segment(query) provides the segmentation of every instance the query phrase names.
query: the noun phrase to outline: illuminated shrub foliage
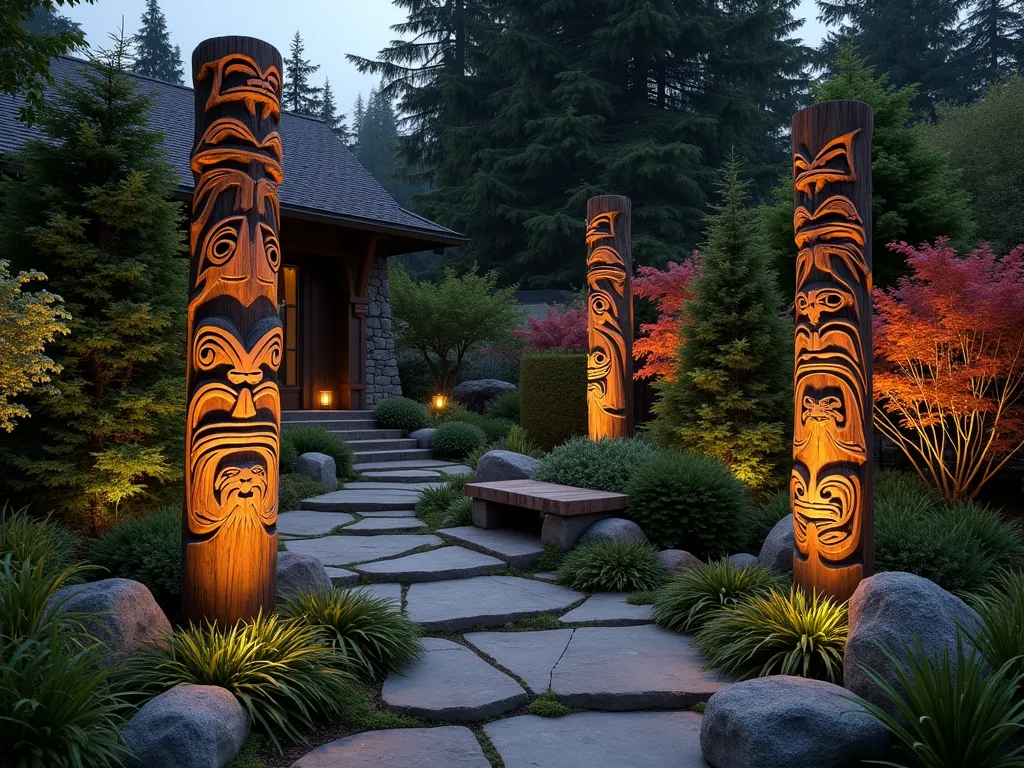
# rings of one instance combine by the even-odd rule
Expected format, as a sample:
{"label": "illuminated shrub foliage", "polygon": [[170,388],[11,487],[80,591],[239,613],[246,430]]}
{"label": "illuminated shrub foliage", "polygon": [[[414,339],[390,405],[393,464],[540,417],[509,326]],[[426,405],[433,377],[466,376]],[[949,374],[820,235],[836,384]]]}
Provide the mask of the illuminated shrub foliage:
{"label": "illuminated shrub foliage", "polygon": [[585,437],[577,437],[559,446],[547,455],[534,475],[536,480],[597,490],[624,493],[627,485],[635,472],[655,455],[657,449],[650,443],[635,439],[607,439],[594,442]]}
{"label": "illuminated shrub foliage", "polygon": [[525,355],[521,360],[520,377],[520,422],[542,449],[549,450],[575,436],[586,435],[588,431],[587,391],[587,355],[582,353],[537,353]]}

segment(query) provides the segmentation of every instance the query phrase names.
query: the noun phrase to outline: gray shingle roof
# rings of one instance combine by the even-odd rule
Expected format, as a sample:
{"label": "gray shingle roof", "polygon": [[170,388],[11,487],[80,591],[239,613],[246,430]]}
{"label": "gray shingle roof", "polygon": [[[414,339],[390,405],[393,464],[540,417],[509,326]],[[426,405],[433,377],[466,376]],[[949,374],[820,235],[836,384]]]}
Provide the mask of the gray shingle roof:
{"label": "gray shingle roof", "polygon": [[[285,182],[280,191],[281,209],[323,215],[358,225],[362,224],[394,231],[424,241],[424,248],[466,242],[464,236],[402,208],[357,160],[323,122],[283,111],[280,126],[284,148],[283,166]],[[189,164],[193,135],[194,98],[192,89],[132,74],[140,88],[154,95],[155,105],[150,118],[151,127],[164,133],[166,154],[181,178],[181,191],[190,192],[194,186]],[[27,127],[16,118],[23,99],[0,93],[0,154],[18,150],[28,139],[42,137],[38,129]],[[51,62],[51,72],[56,81],[81,80],[85,61],[69,57],[58,57]]]}

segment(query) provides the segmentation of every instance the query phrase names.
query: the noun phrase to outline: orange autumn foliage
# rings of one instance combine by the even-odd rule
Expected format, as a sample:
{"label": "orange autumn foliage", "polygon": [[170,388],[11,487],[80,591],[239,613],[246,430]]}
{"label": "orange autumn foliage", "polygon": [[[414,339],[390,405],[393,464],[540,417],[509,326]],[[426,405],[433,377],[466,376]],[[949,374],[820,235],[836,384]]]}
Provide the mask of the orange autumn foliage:
{"label": "orange autumn foliage", "polygon": [[675,374],[677,353],[682,342],[681,329],[685,320],[684,306],[692,297],[690,283],[700,272],[700,254],[694,250],[691,258],[681,263],[670,263],[665,270],[644,266],[639,267],[633,285],[634,295],[651,300],[657,307],[659,312],[658,321],[640,325],[640,337],[635,340],[633,347],[633,357],[644,364],[634,374],[634,379],[661,378],[672,380]]}

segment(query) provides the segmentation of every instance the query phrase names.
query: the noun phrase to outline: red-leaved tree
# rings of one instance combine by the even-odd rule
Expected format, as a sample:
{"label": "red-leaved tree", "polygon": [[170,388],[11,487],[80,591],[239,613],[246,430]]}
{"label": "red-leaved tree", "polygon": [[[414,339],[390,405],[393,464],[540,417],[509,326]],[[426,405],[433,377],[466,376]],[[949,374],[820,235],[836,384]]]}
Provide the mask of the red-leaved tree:
{"label": "red-leaved tree", "polygon": [[568,308],[561,305],[556,305],[548,308],[546,316],[542,318],[528,317],[528,328],[515,331],[515,335],[521,337],[532,351],[553,350],[578,352],[588,350],[588,320],[586,307]]}
{"label": "red-leaved tree", "polygon": [[876,311],[874,331],[876,425],[905,452],[919,474],[938,488],[947,499],[971,499],[1024,443],[1024,244],[1000,259],[986,245],[965,256],[958,255],[945,238],[916,248],[903,243],[890,244],[891,249],[904,255],[911,271],[894,289],[873,292]]}
{"label": "red-leaved tree", "polygon": [[638,276],[633,280],[634,295],[651,300],[657,306],[659,314],[657,322],[640,325],[641,336],[634,343],[633,349],[634,359],[644,364],[634,373],[634,378],[641,379],[660,377],[671,381],[675,375],[677,350],[683,342],[681,331],[685,319],[684,308],[686,302],[692,298],[691,281],[700,274],[700,254],[695,250],[690,259],[680,263],[669,263],[665,271],[644,265],[638,268]]}

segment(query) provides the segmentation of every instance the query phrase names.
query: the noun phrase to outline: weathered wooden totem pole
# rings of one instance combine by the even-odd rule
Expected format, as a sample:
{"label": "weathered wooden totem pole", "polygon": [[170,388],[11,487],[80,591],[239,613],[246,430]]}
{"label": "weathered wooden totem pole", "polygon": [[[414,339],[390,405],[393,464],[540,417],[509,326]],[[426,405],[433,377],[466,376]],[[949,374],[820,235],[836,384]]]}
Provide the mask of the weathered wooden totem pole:
{"label": "weathered wooden totem pole", "polygon": [[631,231],[631,200],[621,196],[600,196],[588,199],[586,237],[588,249],[587,267],[588,299],[588,422],[590,439],[629,437],[633,435],[633,378],[632,335],[633,329]]}
{"label": "weathered wooden totem pole", "polygon": [[870,105],[854,101],[834,101],[814,105],[794,114],[792,129],[795,240],[797,244],[793,467],[791,482],[791,501],[797,550],[794,557],[794,582],[806,590],[848,599],[861,580],[873,572],[872,407],[871,146],[874,117]]}
{"label": "weathered wooden totem pole", "polygon": [[280,400],[276,376],[282,355],[282,327],[277,315],[277,277],[280,264],[278,187],[282,182],[282,145],[279,132],[282,59],[277,49],[262,41],[240,36],[206,39],[194,50],[195,140],[191,162],[195,183],[190,232],[191,263],[188,314],[186,461],[186,499],[183,552],[183,613],[185,620],[230,623],[273,609],[276,591]]}

